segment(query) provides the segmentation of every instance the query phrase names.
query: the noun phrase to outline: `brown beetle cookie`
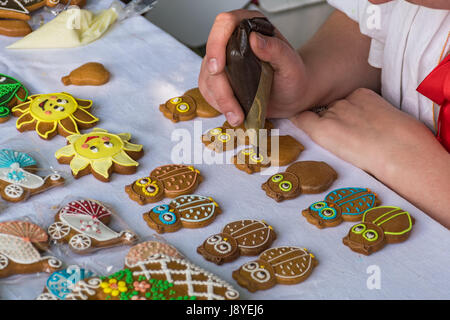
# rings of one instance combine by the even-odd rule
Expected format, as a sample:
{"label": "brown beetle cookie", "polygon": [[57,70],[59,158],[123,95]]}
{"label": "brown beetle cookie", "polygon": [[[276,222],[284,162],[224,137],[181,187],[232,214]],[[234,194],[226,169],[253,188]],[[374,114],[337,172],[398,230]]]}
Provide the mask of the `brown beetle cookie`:
{"label": "brown beetle cookie", "polygon": [[198,195],[183,195],[176,198],[167,205],[160,205],[155,207],[150,211],[143,214],[144,219],[150,227],[160,233],[177,231],[183,227],[188,228],[202,228],[212,223],[215,219],[217,215],[221,213],[221,210],[219,206],[212,198]]}
{"label": "brown beetle cookie", "polygon": [[112,212],[98,201],[90,200],[77,200],[69,203],[59,210],[55,217],[55,222],[49,226],[48,231],[50,238],[59,242],[68,243],[71,250],[79,254],[85,254],[95,249],[123,245],[131,245],[137,241],[137,236],[130,231],[126,231],[116,232],[108,227],[112,214]]}
{"label": "brown beetle cookie", "polygon": [[92,86],[99,86],[104,84],[108,82],[110,78],[110,74],[103,64],[95,62],[89,62],[71,71],[69,75],[62,77],[61,82],[66,86],[70,85],[85,86],[85,85]]}
{"label": "brown beetle cookie", "polygon": [[269,289],[277,284],[283,284],[290,285],[299,283],[307,279],[318,262],[313,254],[304,249],[297,247],[278,247],[266,250],[260,256],[258,260],[252,261],[245,264],[239,269],[234,271],[232,275],[239,285],[247,289],[252,292]]}
{"label": "brown beetle cookie", "polygon": [[276,238],[276,234],[271,226],[264,221],[252,220],[241,220],[227,224],[223,229],[221,233],[211,236],[205,240],[203,244],[197,248],[197,252],[207,260],[219,265],[236,260],[240,255],[251,256],[257,255],[268,248]]}
{"label": "brown beetle cookie", "polygon": [[198,170],[191,166],[183,165],[171,164],[159,167],[153,170],[148,177],[144,177],[135,181],[130,185],[125,186],[125,190],[131,199],[143,205],[160,201],[166,197],[173,198],[177,197],[177,196],[190,194],[195,191],[198,185],[202,182],[203,178]]}
{"label": "brown beetle cookie", "polygon": [[381,206],[370,209],[365,212],[361,223],[354,225],[350,230],[347,236],[343,240],[344,245],[348,246],[351,250],[365,255],[369,255],[382,249],[386,244],[393,243],[398,243],[407,240],[411,232],[415,220],[409,213],[398,207],[385,206]]}
{"label": "brown beetle cookie", "polygon": [[267,196],[271,197],[278,202],[288,199],[292,199],[297,197],[303,193],[308,194],[320,193],[328,189],[337,178],[338,176],[334,169],[324,162],[310,161],[300,161],[292,164],[287,168],[285,172],[279,173],[272,176],[262,185],[262,189],[266,192]]}
{"label": "brown beetle cookie", "polygon": [[182,96],[173,98],[169,100],[164,104],[161,104],[159,108],[165,117],[176,123],[180,121],[186,121],[191,120],[197,117],[207,118],[218,117],[221,113],[211,106],[207,102],[203,97],[200,92],[198,88],[194,88],[185,92]]}

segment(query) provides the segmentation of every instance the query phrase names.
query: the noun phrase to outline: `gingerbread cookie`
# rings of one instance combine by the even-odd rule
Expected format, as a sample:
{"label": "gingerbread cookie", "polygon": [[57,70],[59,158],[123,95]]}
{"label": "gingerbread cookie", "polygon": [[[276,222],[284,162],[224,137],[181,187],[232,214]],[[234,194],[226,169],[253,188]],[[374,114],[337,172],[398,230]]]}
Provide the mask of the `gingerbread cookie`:
{"label": "gingerbread cookie", "polygon": [[106,182],[110,181],[110,176],[112,172],[123,174],[134,174],[138,165],[137,160],[143,156],[143,149],[142,145],[130,143],[131,135],[127,133],[114,134],[99,128],[94,128],[90,133],[84,134],[75,134],[67,137],[68,145],[56,151],[55,156],[59,163],[64,164],[69,164],[74,178],[79,178],[85,175],[91,174],[100,181]]}
{"label": "gingerbread cookie", "polygon": [[239,298],[239,293],[229,284],[218,277],[186,260],[173,257],[162,254],[155,254],[146,260],[133,264],[125,264],[125,268],[109,276],[84,280],[78,282],[66,299],[83,300],[207,300],[235,300]]}
{"label": "gingerbread cookie", "polygon": [[125,231],[117,232],[111,229],[107,226],[111,220],[112,212],[98,201],[90,200],[79,200],[71,202],[59,210],[55,217],[55,222],[49,226],[48,232],[51,239],[63,243],[68,243],[71,250],[79,254],[84,254],[96,249],[124,245],[131,245],[137,241],[137,237],[132,231]]}
{"label": "gingerbread cookie", "polygon": [[207,260],[219,265],[236,260],[240,255],[251,256],[257,255],[271,246],[271,245],[276,238],[276,234],[271,226],[264,221],[252,220],[241,220],[227,224],[220,233],[209,237],[202,245],[197,248],[197,252]]}
{"label": "gingerbread cookie", "polygon": [[258,260],[252,261],[245,264],[239,269],[234,271],[232,275],[239,285],[247,289],[252,292],[269,289],[277,284],[284,284],[288,285],[297,284],[305,280],[309,277],[312,271],[318,262],[312,253],[308,252],[308,250],[297,247],[279,247],[266,250],[260,256]]}
{"label": "gingerbread cookie", "polygon": [[30,13],[43,7],[44,6],[55,7],[59,2],[59,0],[2,0],[0,3],[0,18],[26,20],[30,20]]}
{"label": "gingerbread cookie", "polygon": [[150,211],[143,214],[144,219],[150,227],[160,233],[177,231],[183,227],[188,228],[202,228],[212,223],[215,219],[217,215],[221,213],[221,210],[219,206],[212,198],[198,195],[183,195],[177,197],[167,205],[160,205],[155,207]]}
{"label": "gingerbread cookie", "polygon": [[10,118],[11,111],[10,110],[19,103],[25,101],[28,97],[28,90],[17,80],[9,76],[0,73],[0,123],[5,122]]}
{"label": "gingerbread cookie", "polygon": [[364,188],[342,188],[333,191],[328,194],[323,201],[316,202],[302,211],[303,216],[307,219],[308,222],[320,228],[333,227],[338,225],[345,221],[359,221],[367,210],[379,205],[380,201],[377,195],[368,189]]}
{"label": "gingerbread cookie", "polygon": [[137,180],[130,185],[125,186],[125,190],[131,199],[137,202],[141,205],[158,202],[166,197],[173,198],[183,195],[190,194],[195,191],[198,185],[202,182],[203,178],[198,170],[191,166],[171,164],[159,167],[153,170],[148,177],[145,177]]}
{"label": "gingerbread cookie", "polygon": [[300,153],[304,150],[304,146],[292,137],[288,135],[286,136],[278,136],[278,152],[274,151],[272,145],[270,136],[265,146],[261,146],[258,154],[256,147],[252,146],[243,149],[233,156],[232,161],[238,169],[249,174],[259,172],[265,168],[272,166],[279,166],[277,167],[285,166],[295,161],[299,157]]}
{"label": "gingerbread cookie", "polygon": [[69,75],[65,76],[61,79],[62,83],[66,86],[70,85],[85,86],[99,86],[104,84],[108,82],[110,78],[110,74],[103,64],[94,62],[89,62],[79,67],[72,71]]}
{"label": "gingerbread cookie", "polygon": [[43,272],[51,273],[57,270],[62,266],[62,262],[56,258],[51,256],[41,256],[40,251],[46,250],[48,246],[48,236],[44,229],[32,223],[24,221],[9,221],[0,223],[0,278],[2,278],[17,274],[25,274]]}
{"label": "gingerbread cookie", "polygon": [[32,32],[32,30],[30,26],[26,21],[20,20],[0,20],[0,35],[3,35],[11,37],[22,37],[27,35]]}
{"label": "gingerbread cookie", "polygon": [[134,265],[140,262],[146,261],[149,258],[157,254],[161,254],[179,259],[183,259],[184,257],[176,248],[169,244],[163,242],[157,241],[147,241],[138,244],[132,247],[129,251],[125,259],[125,265]]}
{"label": "gingerbread cookie", "polygon": [[28,154],[8,149],[2,149],[0,152],[0,194],[3,199],[10,202],[19,202],[25,200],[31,196],[49,189],[56,186],[62,186],[65,180],[61,175],[55,172],[43,178],[35,173],[39,170],[37,167],[37,162]]}
{"label": "gingerbread cookie", "polygon": [[347,236],[343,238],[343,243],[354,251],[365,255],[369,255],[382,249],[386,244],[403,242],[408,239],[413,225],[415,221],[413,217],[407,212],[400,208],[388,206],[381,206],[370,209],[365,212],[361,223],[357,224],[351,228]]}
{"label": "gingerbread cookie", "polygon": [[324,162],[310,161],[300,161],[292,164],[287,168],[285,172],[279,173],[272,176],[262,185],[262,189],[266,192],[267,196],[271,197],[278,202],[288,199],[292,199],[297,197],[303,193],[308,194],[320,193],[328,189],[337,178],[338,176],[334,169]]}
{"label": "gingerbread cookie", "polygon": [[218,117],[221,113],[211,106],[207,102],[203,97],[200,92],[198,88],[194,88],[185,92],[182,96],[173,98],[169,100],[164,104],[161,104],[159,108],[165,117],[176,123],[180,121],[186,121],[191,120],[197,117],[207,118]]}
{"label": "gingerbread cookie", "polygon": [[75,98],[69,94],[65,93],[47,94],[33,95],[29,96],[26,102],[16,106],[12,110],[13,115],[19,118],[16,123],[17,129],[21,132],[35,130],[42,139],[50,139],[58,134],[66,137],[73,134],[80,134],[79,129],[86,129],[92,127],[100,120],[87,111],[92,107],[92,101],[79,99]]}

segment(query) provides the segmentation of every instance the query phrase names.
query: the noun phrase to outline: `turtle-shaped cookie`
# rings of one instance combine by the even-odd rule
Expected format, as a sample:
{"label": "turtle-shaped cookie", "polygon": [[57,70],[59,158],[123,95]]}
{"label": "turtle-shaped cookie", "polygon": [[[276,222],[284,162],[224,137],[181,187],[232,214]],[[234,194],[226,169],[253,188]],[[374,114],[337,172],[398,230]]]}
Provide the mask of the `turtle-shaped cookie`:
{"label": "turtle-shaped cookie", "polygon": [[217,215],[221,213],[221,210],[218,204],[212,198],[198,195],[183,195],[174,199],[168,204],[160,205],[155,207],[150,211],[143,214],[144,219],[150,227],[160,233],[177,231],[183,227],[188,228],[199,228],[204,227],[212,223],[215,219]]}
{"label": "turtle-shaped cookie", "polygon": [[17,80],[7,75],[0,74],[0,123],[7,121],[10,117],[11,113],[11,109],[21,102],[24,102],[28,97],[29,93],[25,86]]}
{"label": "turtle-shaped cookie", "polygon": [[254,256],[269,248],[276,238],[276,234],[271,226],[264,221],[254,220],[240,220],[229,223],[223,228],[222,232],[209,237],[204,241],[202,245],[197,248],[197,252],[207,260],[219,265],[224,263],[233,261],[241,255],[248,256]]}
{"label": "turtle-shaped cookie", "polygon": [[260,255],[258,260],[252,261],[245,264],[240,268],[232,273],[233,278],[237,281],[239,285],[247,289],[252,292],[269,289],[277,284],[283,284],[290,285],[300,283],[310,276],[311,272],[318,263],[314,255],[303,248],[286,246],[268,249]]}
{"label": "turtle-shaped cookie", "polygon": [[149,176],[141,178],[126,186],[125,190],[131,199],[143,205],[160,201],[166,197],[173,198],[183,195],[191,194],[203,180],[203,178],[198,170],[191,166],[175,164],[170,164],[159,167],[153,170]]}
{"label": "turtle-shaped cookie", "polygon": [[307,219],[308,222],[320,228],[333,227],[338,225],[345,221],[359,221],[367,210],[379,205],[380,201],[377,195],[367,188],[340,188],[329,193],[323,201],[319,201],[314,203],[302,211],[303,216]]}
{"label": "turtle-shaped cookie", "polygon": [[328,189],[337,178],[338,176],[335,170],[325,162],[309,161],[300,161],[292,164],[287,168],[285,172],[279,173],[272,176],[262,185],[262,189],[266,192],[267,196],[271,197],[278,202],[288,199],[292,199],[297,197],[303,193],[306,194],[310,194],[321,193]]}

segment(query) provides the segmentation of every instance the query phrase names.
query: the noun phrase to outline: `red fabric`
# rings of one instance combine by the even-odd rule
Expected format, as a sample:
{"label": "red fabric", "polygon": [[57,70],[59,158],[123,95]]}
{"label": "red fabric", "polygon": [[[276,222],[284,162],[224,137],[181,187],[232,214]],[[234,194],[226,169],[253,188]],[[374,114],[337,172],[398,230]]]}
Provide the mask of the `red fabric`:
{"label": "red fabric", "polygon": [[441,106],[438,119],[437,128],[437,138],[449,153],[450,151],[450,54],[424,79],[417,89],[418,92],[429,98],[437,104]]}

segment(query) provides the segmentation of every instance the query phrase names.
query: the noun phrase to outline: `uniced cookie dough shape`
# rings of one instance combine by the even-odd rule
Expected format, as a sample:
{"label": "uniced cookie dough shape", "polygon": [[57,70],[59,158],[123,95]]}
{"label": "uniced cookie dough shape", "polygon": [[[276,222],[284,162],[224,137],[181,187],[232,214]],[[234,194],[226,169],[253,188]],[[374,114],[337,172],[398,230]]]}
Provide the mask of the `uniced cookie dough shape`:
{"label": "uniced cookie dough shape", "polygon": [[203,97],[200,92],[198,88],[194,88],[187,91],[181,96],[169,99],[166,103],[160,105],[159,109],[165,117],[176,123],[176,122],[185,121],[191,120],[197,117],[206,118],[211,118],[219,116],[221,113],[211,106]]}
{"label": "uniced cookie dough shape", "polygon": [[233,271],[232,275],[239,285],[245,288],[251,292],[255,292],[259,290],[266,290],[271,288],[277,284],[292,285],[302,282],[309,277],[318,262],[314,255],[303,248],[286,246],[269,249],[263,252],[257,260],[249,262],[245,264],[237,270]]}
{"label": "uniced cookie dough shape", "polygon": [[26,274],[42,272],[52,273],[57,270],[62,266],[62,262],[57,258],[50,256],[42,256],[40,252],[46,250],[48,246],[48,236],[44,229],[35,224],[25,221],[7,221],[0,224],[0,278],[2,278],[18,274]]}
{"label": "uniced cookie dough shape", "polygon": [[25,86],[17,80],[7,75],[0,74],[0,123],[6,122],[10,118],[11,110],[14,107],[19,103],[25,101],[28,97],[29,93]]}
{"label": "uniced cookie dough shape", "polygon": [[141,178],[126,186],[125,189],[131,200],[135,201],[141,205],[143,205],[160,201],[166,197],[175,198],[179,196],[192,194],[203,180],[203,178],[199,171],[192,166],[173,164],[169,164],[154,169],[149,176]]}
{"label": "uniced cookie dough shape", "polygon": [[95,126],[99,119],[94,116],[88,111],[92,105],[92,100],[86,100],[78,99],[67,93],[52,93],[50,94],[44,94],[32,95],[28,97],[27,101],[12,108],[13,115],[17,117],[16,128],[21,132],[35,130],[40,138],[48,140],[52,138],[58,134],[65,137],[71,135],[80,133],[79,129],[86,129]]}
{"label": "uniced cookie dough shape", "polygon": [[405,241],[409,238],[411,231],[415,221],[413,217],[406,211],[398,207],[386,206],[381,206],[370,209],[365,212],[361,223],[354,225],[350,230],[347,236],[343,238],[343,243],[352,250],[360,254],[369,255],[382,249],[386,244],[393,243],[399,243]]}
{"label": "uniced cookie dough shape", "polygon": [[264,221],[254,220],[240,220],[229,223],[225,226],[221,233],[210,236],[197,248],[197,252],[207,260],[219,265],[236,260],[240,255],[249,256],[254,256],[269,248],[276,238],[276,234],[271,226]]}
{"label": "uniced cookie dough shape", "polygon": [[314,203],[302,211],[302,215],[306,218],[308,222],[320,228],[333,227],[338,225],[345,221],[360,221],[364,213],[368,210],[379,205],[380,201],[377,195],[367,188],[339,188],[341,189],[334,190],[326,195],[325,199]]}
{"label": "uniced cookie dough shape", "polygon": [[217,215],[221,213],[221,210],[218,204],[212,198],[198,195],[183,195],[177,197],[167,205],[166,204],[157,206],[151,210],[143,214],[143,218],[147,222],[148,226],[160,233],[177,231],[182,228],[189,228],[193,229],[205,227],[213,222]]}
{"label": "uniced cookie dough shape", "polygon": [[74,177],[79,178],[86,175],[91,174],[100,181],[109,182],[112,172],[129,175],[135,173],[139,164],[136,160],[143,156],[143,149],[142,145],[130,143],[131,134],[127,133],[114,134],[99,128],[94,128],[90,133],[70,135],[66,138],[68,145],[56,151],[55,156],[59,163],[64,164],[69,164]]}
{"label": "uniced cookie dough shape", "polygon": [[292,164],[283,172],[273,175],[262,185],[262,189],[267,193],[265,194],[278,202],[288,199],[292,199],[304,194],[311,194],[320,193],[326,191],[338,177],[338,175],[334,169],[325,162],[309,161],[300,161]]}
{"label": "uniced cookie dough shape", "polygon": [[105,68],[103,64],[95,62],[89,62],[71,71],[69,75],[62,77],[62,83],[66,86],[70,85],[85,86],[99,86],[105,84],[109,81],[110,77],[109,71]]}

